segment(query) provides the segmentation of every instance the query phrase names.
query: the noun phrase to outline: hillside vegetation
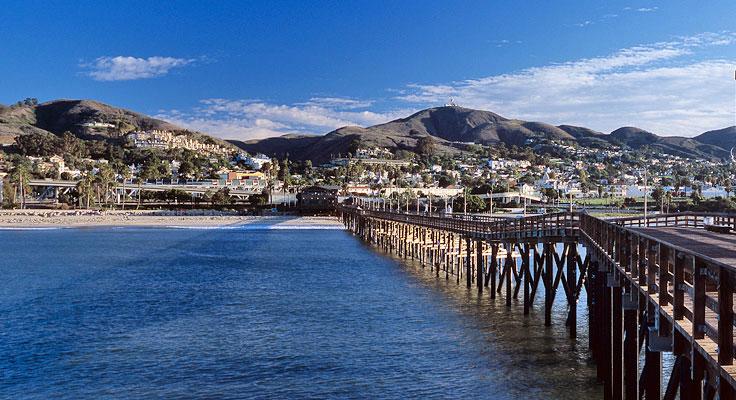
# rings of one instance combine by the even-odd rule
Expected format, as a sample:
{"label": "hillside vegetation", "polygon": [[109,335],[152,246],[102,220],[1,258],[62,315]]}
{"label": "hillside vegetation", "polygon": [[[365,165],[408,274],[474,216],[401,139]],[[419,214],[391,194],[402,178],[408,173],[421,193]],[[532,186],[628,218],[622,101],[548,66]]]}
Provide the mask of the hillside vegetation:
{"label": "hillside vegetation", "polygon": [[446,106],[423,110],[404,118],[366,128],[351,126],[340,128],[321,136],[296,136],[292,135],[244,142],[231,142],[250,152],[260,152],[277,157],[289,156],[295,159],[322,162],[340,154],[354,153],[357,148],[387,148],[393,151],[401,150],[415,151],[421,138],[433,138],[437,152],[449,154],[465,151],[472,144],[492,145],[501,143],[508,146],[538,146],[551,143],[562,144],[577,144],[584,147],[605,148],[613,145],[626,147],[637,150],[646,146],[653,150],[684,157],[717,160],[727,158],[732,144],[736,146],[736,131],[734,127],[719,131],[710,132],[694,138],[660,136],[635,127],[623,127],[607,134],[583,127],[564,125],[556,126],[541,122],[532,122],[506,118],[492,112],[453,106]]}

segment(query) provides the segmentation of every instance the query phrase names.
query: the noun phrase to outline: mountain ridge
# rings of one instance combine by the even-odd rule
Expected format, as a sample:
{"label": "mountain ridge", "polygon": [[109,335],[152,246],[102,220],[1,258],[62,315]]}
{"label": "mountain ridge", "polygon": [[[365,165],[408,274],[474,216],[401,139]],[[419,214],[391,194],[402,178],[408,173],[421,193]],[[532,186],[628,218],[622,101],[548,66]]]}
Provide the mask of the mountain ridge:
{"label": "mountain ridge", "polygon": [[[286,135],[258,140],[223,140],[203,133],[193,132],[163,120],[93,100],[59,99],[38,104],[32,98],[12,106],[0,105],[0,144],[12,144],[18,135],[53,133],[58,136],[67,130],[84,139],[117,140],[129,131],[158,129],[185,133],[210,139],[217,143],[236,147],[249,152],[321,163],[339,155],[346,155],[360,148],[378,147],[393,150],[415,151],[421,138],[432,137],[438,152],[452,154],[468,150],[469,144],[520,146],[536,146],[543,142],[576,143],[582,146],[597,148],[618,145],[637,150],[646,146],[667,153],[685,157],[715,160],[730,159],[730,148],[736,147],[736,126],[705,132],[692,138],[658,135],[636,127],[621,127],[609,133],[605,133],[581,126],[551,124],[507,118],[494,112],[453,106],[435,107],[418,111],[406,117],[369,127],[347,126],[336,129],[324,135]],[[110,128],[86,129],[83,124],[92,122],[110,124]]]}
{"label": "mountain ridge", "polygon": [[692,138],[672,136],[660,136],[637,127],[621,127],[607,134],[584,127],[569,125],[554,125],[540,122],[511,119],[489,111],[477,110],[454,106],[445,106],[421,110],[406,117],[365,128],[350,126],[339,128],[321,136],[279,137],[248,141],[230,141],[235,145],[249,152],[258,152],[278,157],[290,156],[295,159],[323,162],[338,154],[346,154],[358,147],[384,147],[394,150],[414,150],[420,138],[431,136],[440,152],[451,153],[462,151],[462,147],[470,143],[489,145],[500,144],[519,146],[531,145],[540,140],[575,143],[585,146],[602,147],[613,145],[621,145],[635,149],[648,146],[670,154],[686,157],[715,160],[728,158],[730,152],[722,145],[731,139],[736,147],[736,127],[711,132],[709,142],[702,142]]}
{"label": "mountain ridge", "polygon": [[[234,146],[227,141],[198,132],[194,132],[163,120],[155,118],[123,108],[113,106],[95,100],[83,99],[61,99],[38,103],[32,99],[27,99],[9,107],[0,104],[0,144],[13,144],[16,136],[31,134],[52,134],[58,136],[68,131],[83,139],[108,140],[117,140],[129,132],[137,130],[164,130],[191,134],[211,140],[221,145]],[[111,124],[111,128],[106,125],[99,129],[86,129],[83,123]]]}

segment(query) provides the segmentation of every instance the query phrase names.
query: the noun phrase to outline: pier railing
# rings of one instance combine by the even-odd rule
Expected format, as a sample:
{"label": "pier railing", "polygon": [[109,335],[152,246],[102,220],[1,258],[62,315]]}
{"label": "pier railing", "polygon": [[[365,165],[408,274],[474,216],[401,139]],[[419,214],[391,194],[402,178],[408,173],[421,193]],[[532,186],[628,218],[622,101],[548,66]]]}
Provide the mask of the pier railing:
{"label": "pier railing", "polygon": [[725,213],[699,212],[684,212],[680,213],[659,214],[649,215],[645,218],[644,216],[628,217],[612,219],[608,220],[619,225],[630,227],[675,227],[679,226],[684,227],[702,227],[708,224],[712,225],[727,226],[736,231],[736,215]]}
{"label": "pier railing", "polygon": [[[692,363],[691,379],[697,382],[707,379],[711,387],[717,387],[722,399],[735,398],[736,378],[734,331],[734,291],[736,287],[736,266],[725,263],[724,258],[676,245],[657,237],[656,231],[637,229],[677,227],[698,229],[707,224],[729,226],[736,230],[736,215],[721,213],[704,213],[692,212],[611,219],[607,220],[576,212],[565,212],[518,218],[481,218],[477,216],[449,217],[367,210],[352,206],[340,206],[342,212],[365,218],[385,220],[454,232],[476,239],[492,242],[534,242],[536,238],[573,240],[580,241],[597,264],[595,271],[603,271],[607,293],[607,307],[600,299],[590,307],[604,307],[594,312],[605,315],[603,327],[593,329],[609,329],[607,344],[601,341],[600,346],[614,346],[612,351],[630,351],[629,356],[607,358],[609,382],[614,382],[613,393],[625,386],[628,396],[639,390],[617,382],[616,375],[626,373],[629,379],[639,380],[638,345],[622,349],[625,336],[640,336],[637,325],[648,329],[646,355],[667,351],[672,353],[682,362]],[[660,391],[661,373],[661,358],[652,358],[653,367],[645,367],[641,374],[646,376],[648,398]],[[621,326],[624,315],[637,321],[631,331]],[[682,389],[698,385],[681,386],[680,398],[691,398]]]}
{"label": "pier railing", "polygon": [[563,212],[518,218],[496,217],[472,215],[461,216],[455,215],[449,217],[407,213],[372,210],[364,210],[354,206],[340,206],[340,209],[347,212],[356,213],[362,216],[416,225],[436,229],[450,231],[488,240],[504,240],[553,236],[562,237],[576,237],[579,220],[579,213]]}
{"label": "pier railing", "polygon": [[[594,253],[599,260],[608,265],[617,278],[630,288],[627,295],[636,302],[640,297],[646,299],[651,322],[659,327],[657,334],[672,346],[672,333],[677,331],[691,343],[691,348],[706,360],[709,365],[721,367],[716,371],[721,379],[727,379],[732,387],[736,387],[734,360],[734,311],[733,294],[736,287],[736,267],[722,263],[704,254],[670,244],[653,236],[626,228],[630,226],[640,227],[634,219],[627,219],[623,225],[620,220],[608,222],[588,215],[581,216],[580,231],[588,251]],[[698,213],[689,213],[679,218],[675,215],[662,215],[648,220],[650,227],[681,226],[702,227],[703,218],[719,218],[717,222],[733,220],[733,216]]]}

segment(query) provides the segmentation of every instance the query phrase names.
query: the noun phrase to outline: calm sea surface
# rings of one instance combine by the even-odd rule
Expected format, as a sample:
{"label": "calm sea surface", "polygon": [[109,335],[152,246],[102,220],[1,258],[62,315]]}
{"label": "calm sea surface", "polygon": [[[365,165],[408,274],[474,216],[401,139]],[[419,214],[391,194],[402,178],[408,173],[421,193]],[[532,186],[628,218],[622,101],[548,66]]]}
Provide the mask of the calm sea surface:
{"label": "calm sea surface", "polygon": [[[589,361],[585,326],[581,324],[579,341],[569,341],[564,325],[565,308],[560,298],[552,328],[544,328],[541,301],[529,317],[523,317],[520,304],[507,309],[501,299],[491,302],[487,293],[482,297],[416,266],[376,252],[343,230],[208,229],[98,228],[0,232],[0,398],[89,398],[427,398],[562,399],[600,398],[603,389],[595,383],[594,365]],[[585,322],[585,306],[580,306],[579,319]]]}

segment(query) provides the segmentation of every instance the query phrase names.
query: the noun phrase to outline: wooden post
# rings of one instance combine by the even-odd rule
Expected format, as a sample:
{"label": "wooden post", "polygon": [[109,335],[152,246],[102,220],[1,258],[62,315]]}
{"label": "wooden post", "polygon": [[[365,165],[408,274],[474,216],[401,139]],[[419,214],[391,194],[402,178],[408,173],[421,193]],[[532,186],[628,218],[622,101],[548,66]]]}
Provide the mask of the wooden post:
{"label": "wooden post", "polygon": [[523,248],[522,260],[523,278],[523,293],[524,311],[524,315],[529,315],[531,305],[530,301],[530,247],[529,243],[524,243]]}
{"label": "wooden post", "polygon": [[684,296],[685,292],[683,286],[685,282],[684,277],[684,270],[688,261],[693,262],[682,253],[675,253],[674,277],[673,288],[674,293],[673,298],[673,320],[682,320],[684,317]]}
{"label": "wooden post", "polygon": [[513,250],[513,246],[509,244],[506,246],[507,248],[505,279],[506,291],[506,306],[511,307],[512,287],[511,281],[512,275],[512,268],[515,268],[515,261],[512,256]]}
{"label": "wooden post", "polygon": [[490,269],[489,273],[490,277],[490,297],[492,300],[496,298],[496,282],[498,271],[498,258],[497,260],[499,245],[495,243],[491,243],[492,248],[491,253]]}
{"label": "wooden post", "polygon": [[[654,331],[651,329],[647,329],[647,334],[645,358],[645,395],[646,399],[661,399],[661,394],[662,372],[661,374],[662,360],[661,354],[662,353],[650,350],[650,342]],[[649,328],[653,327],[656,316],[655,314],[656,310],[655,306],[650,302],[648,302],[647,317],[647,323]]]}
{"label": "wooden post", "polygon": [[472,266],[472,256],[471,239],[469,235],[466,238],[466,267],[465,265],[466,271],[466,285],[469,290],[472,286],[472,274],[471,270]]}
{"label": "wooden post", "polygon": [[706,278],[705,273],[707,267],[701,259],[697,258],[695,260],[693,273],[694,287],[692,334],[693,339],[704,339],[704,334],[706,299]]}
{"label": "wooden post", "polygon": [[718,299],[718,362],[722,365],[733,365],[733,322],[734,318],[733,307],[733,288],[729,271],[724,267],[719,267]]}
{"label": "wooden post", "polygon": [[[603,284],[603,303],[601,313],[602,321],[601,321],[603,341],[604,369],[604,399],[612,399],[613,393],[613,364],[612,360],[613,356],[612,351],[612,291],[605,281]],[[605,269],[604,274],[608,274],[608,268],[602,263]],[[608,279],[606,275],[604,275],[604,281]]]}
{"label": "wooden post", "polygon": [[479,238],[476,242],[476,271],[478,291],[479,295],[483,294],[484,278],[484,274],[485,264],[483,261],[483,242]]}
{"label": "wooden post", "polygon": [[613,272],[614,277],[613,286],[611,289],[612,295],[612,304],[611,335],[612,344],[611,348],[612,366],[612,399],[619,400],[623,399],[623,337],[622,312],[623,308],[622,299],[622,289],[616,276],[618,272]]}
{"label": "wooden post", "polygon": [[577,276],[577,243],[570,243],[568,248],[566,264],[567,264],[567,297],[569,308],[568,322],[569,324],[569,332],[570,338],[575,339],[577,336],[577,300],[576,296]]}
{"label": "wooden post", "polygon": [[553,259],[554,245],[549,242],[544,242],[545,264],[544,276],[545,294],[545,326],[551,326],[551,314],[554,296],[553,289]]}
{"label": "wooden post", "polygon": [[[638,316],[639,312],[638,308],[639,298],[639,294],[637,289],[632,284],[629,288],[627,303],[631,307],[624,309],[624,328],[625,332],[624,351],[624,377],[625,399],[639,399],[639,384],[638,380],[639,362],[639,325]],[[631,305],[637,305],[633,309]]]}

